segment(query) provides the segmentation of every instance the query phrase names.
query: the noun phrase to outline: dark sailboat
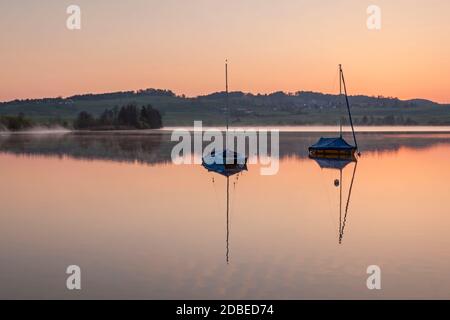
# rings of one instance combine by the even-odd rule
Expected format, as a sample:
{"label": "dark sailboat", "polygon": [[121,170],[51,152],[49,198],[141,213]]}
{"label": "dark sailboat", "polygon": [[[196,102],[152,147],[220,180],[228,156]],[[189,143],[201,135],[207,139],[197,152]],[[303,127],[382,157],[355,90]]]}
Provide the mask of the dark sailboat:
{"label": "dark sailboat", "polygon": [[312,145],[309,149],[309,153],[310,157],[315,158],[319,157],[330,158],[351,158],[355,157],[355,153],[358,151],[358,147],[352,119],[345,80],[341,64],[339,66],[340,96],[344,93],[349,119],[351,126],[354,142],[354,146],[345,141],[342,135],[342,122],[341,125],[340,136],[328,138],[322,137],[316,144]]}
{"label": "dark sailboat", "polygon": [[[229,244],[230,240],[230,177],[237,175],[237,179],[242,172],[247,170],[247,157],[232,150],[224,149],[226,150],[214,150],[209,154],[202,158],[202,166],[210,172],[215,173],[225,177],[227,182],[226,197],[227,204],[226,207],[226,262],[229,263],[230,259],[230,248]],[[229,102],[228,79],[228,63],[226,60],[225,67],[226,100],[226,131],[228,134],[229,126]],[[213,183],[215,183],[215,179],[213,177]]]}
{"label": "dark sailboat", "polygon": [[[224,150],[214,150],[209,154],[202,158],[202,165],[210,171],[220,172],[224,173],[236,171],[237,172],[244,170],[247,170],[247,157],[243,155],[231,150],[226,149]],[[225,74],[226,96],[226,133],[228,133],[229,127],[229,101],[228,78],[228,61],[226,61],[225,66]]]}

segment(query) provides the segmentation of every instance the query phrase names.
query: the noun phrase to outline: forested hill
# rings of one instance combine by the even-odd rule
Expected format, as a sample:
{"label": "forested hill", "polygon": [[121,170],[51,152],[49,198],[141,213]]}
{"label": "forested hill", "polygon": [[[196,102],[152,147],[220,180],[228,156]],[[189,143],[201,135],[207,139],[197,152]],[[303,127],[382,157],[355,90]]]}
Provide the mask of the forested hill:
{"label": "forested hill", "polygon": [[[101,115],[105,110],[126,105],[132,103],[139,105],[151,105],[162,114],[164,126],[191,125],[194,120],[203,120],[205,125],[223,125],[225,109],[225,92],[219,92],[193,98],[177,95],[170,90],[144,89],[146,90],[118,92],[99,94],[86,94],[63,98],[50,98],[31,100],[17,100],[0,103],[0,115],[15,115],[22,114],[36,121],[47,121],[53,119],[72,121],[84,110],[95,116]],[[229,94],[231,121],[236,125],[288,125],[337,124],[341,116],[345,116],[345,107],[343,98],[336,95],[300,91],[296,93],[277,92],[270,94],[252,94],[240,92],[233,92]],[[365,125],[450,125],[450,105],[443,105],[425,99],[403,100],[386,97],[372,97],[360,95],[349,97],[356,124]]]}

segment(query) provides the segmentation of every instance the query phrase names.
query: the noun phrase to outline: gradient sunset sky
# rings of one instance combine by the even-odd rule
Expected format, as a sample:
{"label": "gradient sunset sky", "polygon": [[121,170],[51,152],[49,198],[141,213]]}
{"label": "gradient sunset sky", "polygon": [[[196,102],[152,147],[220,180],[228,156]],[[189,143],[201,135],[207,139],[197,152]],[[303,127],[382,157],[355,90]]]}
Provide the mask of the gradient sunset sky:
{"label": "gradient sunset sky", "polygon": [[[22,98],[65,96],[81,93],[132,90],[151,87],[168,89],[191,96],[223,90],[223,64],[226,57],[230,62],[230,90],[267,93],[280,90],[291,92],[302,90],[333,92],[338,91],[337,64],[343,63],[350,94],[360,94],[394,96],[401,98],[425,98],[450,104],[450,0],[235,0],[222,1],[212,0],[70,0],[20,0],[12,1],[0,0],[0,52],[1,58],[0,101]],[[82,12],[82,31],[71,31],[66,28],[66,8],[72,4],[80,5]],[[382,11],[382,30],[374,31],[366,29],[367,7],[373,4],[380,6]]]}

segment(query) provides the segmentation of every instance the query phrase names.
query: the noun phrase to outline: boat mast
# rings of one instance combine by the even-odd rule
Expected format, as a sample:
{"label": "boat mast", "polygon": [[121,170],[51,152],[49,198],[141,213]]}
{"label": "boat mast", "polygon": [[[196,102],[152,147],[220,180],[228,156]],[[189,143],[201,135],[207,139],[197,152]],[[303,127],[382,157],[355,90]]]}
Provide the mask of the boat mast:
{"label": "boat mast", "polygon": [[[339,121],[340,129],[340,137],[342,140],[343,136],[343,124],[342,122],[343,118],[341,114]],[[339,95],[342,96],[342,88],[341,73],[341,69],[339,64],[339,87],[340,91]]]}
{"label": "boat mast", "polygon": [[227,176],[227,220],[227,225],[226,244],[226,261],[228,265],[229,263],[229,239],[230,235],[229,220],[229,176]]}
{"label": "boat mast", "polygon": [[225,67],[226,92],[226,128],[228,132],[229,126],[229,102],[228,85],[228,60],[226,60]]}
{"label": "boat mast", "polygon": [[[345,93],[345,97],[348,113],[351,126],[354,140],[355,146],[358,151],[358,147],[355,133],[354,128],[349,102],[347,92],[345,80],[342,68],[342,67],[341,63],[339,66],[340,74],[340,86],[343,85],[344,93]],[[341,93],[342,91],[342,86],[341,88]],[[342,80],[342,85],[341,83]]]}

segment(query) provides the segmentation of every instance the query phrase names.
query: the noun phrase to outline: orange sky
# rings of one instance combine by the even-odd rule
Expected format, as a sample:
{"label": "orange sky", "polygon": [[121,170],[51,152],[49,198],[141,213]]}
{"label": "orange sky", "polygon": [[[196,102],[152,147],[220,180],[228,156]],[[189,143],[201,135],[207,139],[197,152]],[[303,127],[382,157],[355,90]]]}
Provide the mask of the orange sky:
{"label": "orange sky", "polygon": [[[350,94],[360,94],[394,96],[406,99],[419,97],[450,103],[450,44],[447,40],[450,33],[450,2],[446,0],[332,0],[232,0],[228,1],[202,0],[183,1],[179,0],[154,1],[148,0],[111,1],[22,0],[0,4],[0,50],[1,54],[0,101],[22,98],[54,96],[66,96],[79,93],[130,90],[151,87],[171,89],[177,93],[193,96],[223,89],[223,64],[225,57],[230,60],[230,89],[254,92],[291,91],[304,90],[337,92],[337,64],[343,63]],[[82,31],[70,31],[66,29],[66,7],[74,3],[80,5],[82,12]],[[372,4],[380,5],[382,12],[382,30],[371,31],[366,28],[366,8]]]}

